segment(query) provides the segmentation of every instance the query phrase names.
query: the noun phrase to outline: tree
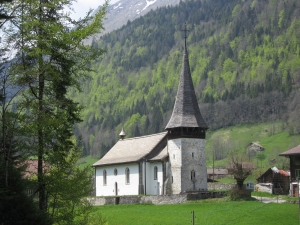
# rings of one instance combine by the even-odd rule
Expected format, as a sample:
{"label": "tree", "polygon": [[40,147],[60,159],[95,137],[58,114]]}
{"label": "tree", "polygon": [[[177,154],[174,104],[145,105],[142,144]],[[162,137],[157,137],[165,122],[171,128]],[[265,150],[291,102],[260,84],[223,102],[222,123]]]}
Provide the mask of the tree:
{"label": "tree", "polygon": [[[74,148],[70,150],[65,157],[53,157],[52,160],[57,160],[56,162],[50,161],[50,164],[53,165],[45,178],[48,204],[52,206],[48,208],[48,212],[54,223],[61,224],[72,224],[75,218],[78,224],[87,224],[86,221],[89,217],[89,213],[91,212],[91,206],[85,197],[91,194],[93,188],[92,185],[92,178],[93,174],[90,167],[86,167],[82,169],[75,166],[80,157],[83,149],[78,148],[74,142]],[[69,141],[75,142],[75,138]]]}
{"label": "tree", "polygon": [[243,162],[243,158],[239,155],[234,155],[233,153],[230,157],[231,162],[229,164],[227,168],[228,168],[228,173],[232,175],[233,175],[234,179],[236,180],[238,189],[241,190],[243,189],[243,184],[245,179],[250,175],[251,175],[253,170],[254,170],[254,166],[252,162]]}
{"label": "tree", "polygon": [[68,92],[72,87],[80,91],[80,83],[86,76],[86,72],[91,71],[89,62],[104,53],[102,49],[93,49],[83,43],[85,39],[102,31],[102,20],[106,11],[107,3],[91,18],[91,10],[85,18],[75,21],[70,18],[66,10],[74,1],[70,0],[16,0],[15,4],[20,6],[10,24],[13,29],[6,29],[8,44],[13,45],[18,52],[15,58],[15,62],[11,67],[11,73],[15,74],[15,85],[25,87],[18,105],[18,109],[23,109],[23,120],[18,121],[28,144],[22,147],[29,155],[36,156],[38,160],[38,172],[37,176],[39,199],[39,209],[43,211],[47,210],[47,175],[43,171],[43,165],[45,161],[51,162],[53,168],[64,161],[74,147],[74,143],[71,141],[73,125],[81,121],[80,114],[82,108],[68,96]]}
{"label": "tree", "polygon": [[261,163],[261,165],[260,165],[262,168],[262,161],[266,159],[266,155],[262,152],[258,153],[256,155],[257,161],[258,159]]}

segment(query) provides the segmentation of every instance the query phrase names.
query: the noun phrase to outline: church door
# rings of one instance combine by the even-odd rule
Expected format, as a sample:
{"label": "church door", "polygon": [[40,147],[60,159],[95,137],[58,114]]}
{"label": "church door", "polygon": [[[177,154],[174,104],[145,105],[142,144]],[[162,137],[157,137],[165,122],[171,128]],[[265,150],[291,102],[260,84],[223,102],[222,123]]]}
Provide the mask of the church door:
{"label": "church door", "polygon": [[118,193],[118,185],[116,181],[115,183],[115,194],[117,197]]}

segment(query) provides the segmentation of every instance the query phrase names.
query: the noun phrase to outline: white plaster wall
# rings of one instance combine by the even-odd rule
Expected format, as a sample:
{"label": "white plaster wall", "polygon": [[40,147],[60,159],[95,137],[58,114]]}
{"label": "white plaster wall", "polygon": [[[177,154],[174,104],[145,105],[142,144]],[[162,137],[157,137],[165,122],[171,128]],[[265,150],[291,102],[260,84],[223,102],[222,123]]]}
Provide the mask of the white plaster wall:
{"label": "white plaster wall", "polygon": [[[152,162],[154,163],[149,163],[149,169],[147,172],[148,179],[147,188],[147,194],[154,195],[162,195],[163,179],[162,162]],[[157,176],[157,180],[154,180],[154,167],[156,166],[158,170]]]}
{"label": "white plaster wall", "polygon": [[[128,164],[116,165],[110,166],[96,167],[96,196],[114,196],[115,194],[115,182],[117,182],[118,186],[118,195],[138,195],[139,174],[138,173],[138,165],[137,163],[135,164]],[[130,172],[130,183],[126,185],[125,175],[125,171],[127,167],[129,168]],[[105,169],[107,173],[107,185],[103,185],[103,170]],[[118,172],[117,176],[114,175],[114,171],[115,167],[118,171]]]}

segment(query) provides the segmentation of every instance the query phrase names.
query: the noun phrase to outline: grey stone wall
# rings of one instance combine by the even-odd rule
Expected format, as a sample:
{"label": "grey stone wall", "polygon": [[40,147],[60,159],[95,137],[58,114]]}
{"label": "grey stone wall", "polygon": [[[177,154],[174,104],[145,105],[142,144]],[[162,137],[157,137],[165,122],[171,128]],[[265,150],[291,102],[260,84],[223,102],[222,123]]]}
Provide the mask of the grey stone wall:
{"label": "grey stone wall", "polygon": [[215,182],[217,183],[208,183],[208,190],[229,190],[236,186],[236,184],[227,184],[219,183]]}
{"label": "grey stone wall", "polygon": [[88,198],[88,200],[92,205],[97,206],[103,205],[118,204],[152,204],[156,205],[171,204],[180,204],[185,202],[188,200],[196,200],[212,198],[220,198],[226,196],[227,192],[197,192],[195,193],[189,193],[174,195],[168,195],[146,196],[130,196],[108,197],[94,197]]}
{"label": "grey stone wall", "polygon": [[[205,139],[181,138],[178,139],[173,139],[168,141],[168,147],[170,166],[169,165],[167,176],[174,182],[171,182],[172,193],[177,194],[183,193],[189,191],[207,191],[207,171],[206,167],[205,146]],[[193,179],[191,175],[192,171],[194,171],[195,176]],[[166,194],[172,194],[167,191]]]}

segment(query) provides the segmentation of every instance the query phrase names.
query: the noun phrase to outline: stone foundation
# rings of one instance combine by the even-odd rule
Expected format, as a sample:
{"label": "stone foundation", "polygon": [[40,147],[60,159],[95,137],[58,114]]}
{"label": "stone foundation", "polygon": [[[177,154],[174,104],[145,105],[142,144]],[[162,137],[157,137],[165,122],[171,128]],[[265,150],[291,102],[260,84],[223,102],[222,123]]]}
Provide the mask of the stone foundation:
{"label": "stone foundation", "polygon": [[225,192],[197,192],[193,193],[188,193],[176,195],[168,195],[146,196],[129,196],[107,197],[92,197],[88,198],[89,201],[92,205],[97,206],[105,205],[118,204],[152,204],[156,205],[171,204],[179,204],[184,203],[188,200],[197,200],[213,198],[221,198],[226,196],[228,194]]}

